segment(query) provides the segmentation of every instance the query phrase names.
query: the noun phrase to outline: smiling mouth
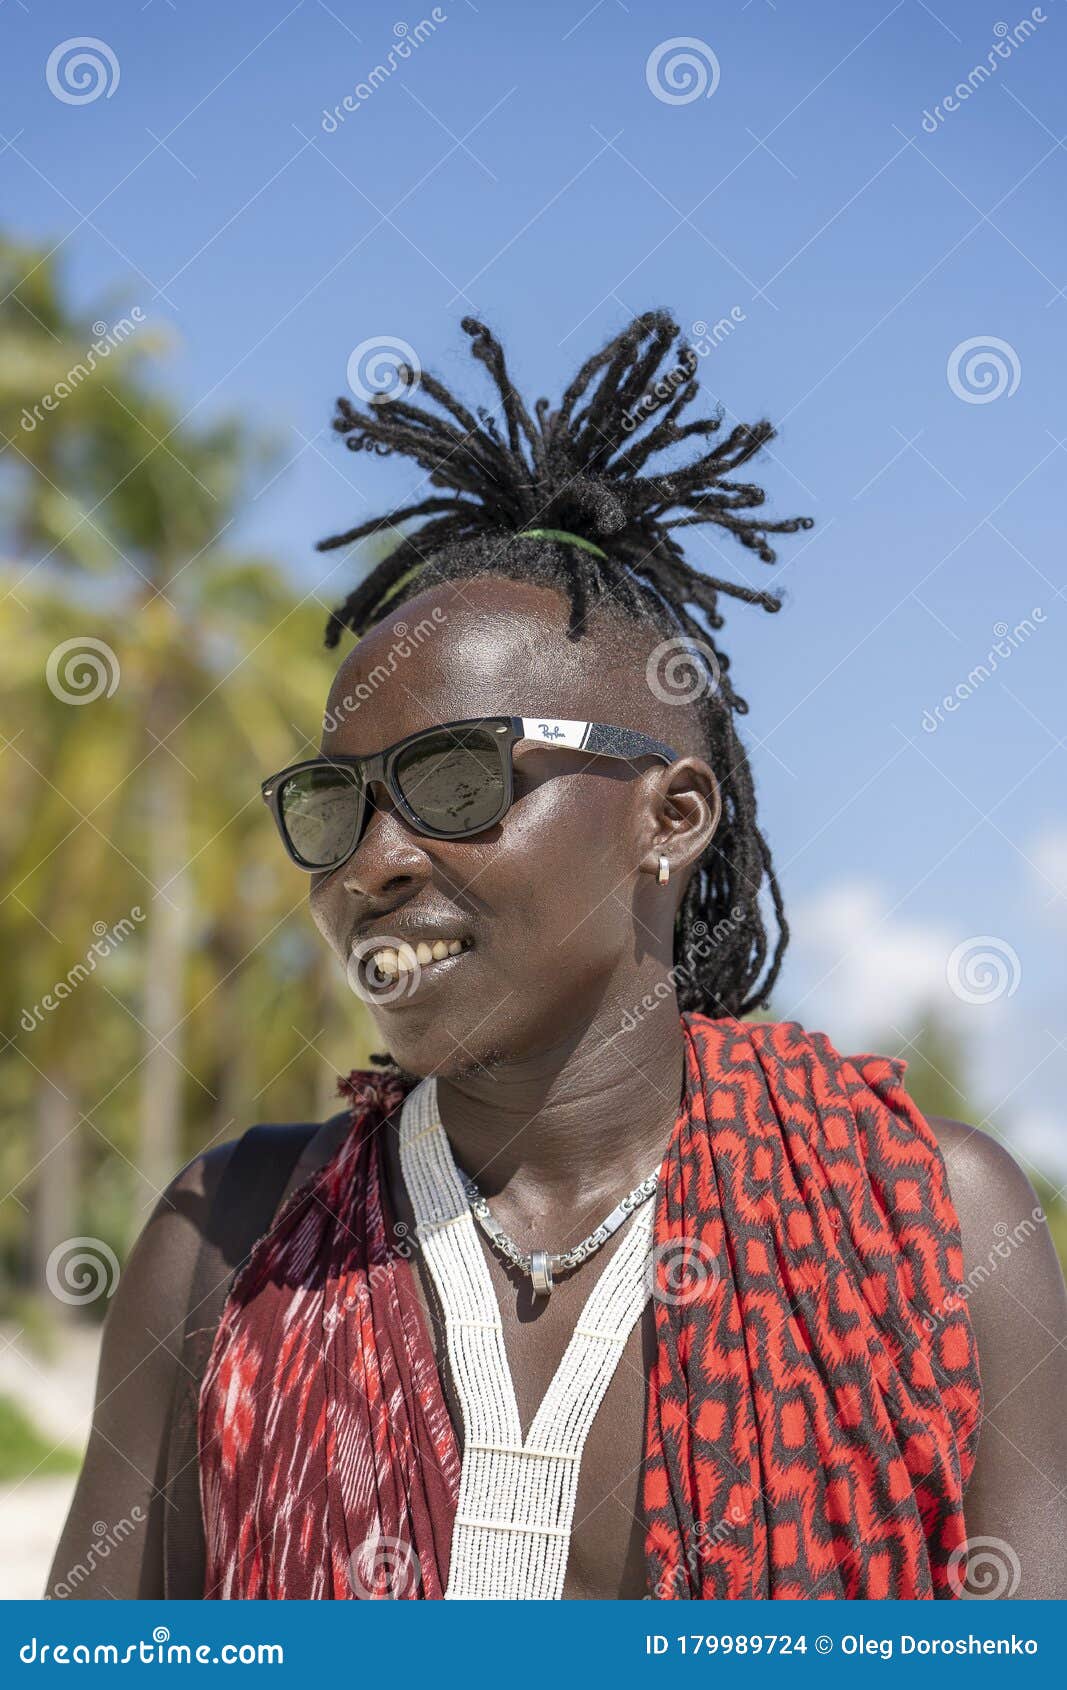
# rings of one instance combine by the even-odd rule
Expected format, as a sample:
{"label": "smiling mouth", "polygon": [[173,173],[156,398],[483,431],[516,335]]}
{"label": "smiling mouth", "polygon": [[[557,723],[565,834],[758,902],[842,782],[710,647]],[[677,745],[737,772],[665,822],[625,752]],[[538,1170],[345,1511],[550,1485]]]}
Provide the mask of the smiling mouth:
{"label": "smiling mouth", "polygon": [[393,939],[381,934],[352,943],[346,969],[349,986],[358,997],[375,1009],[400,1008],[413,999],[418,999],[439,980],[443,983],[473,946],[471,937]]}
{"label": "smiling mouth", "polygon": [[468,939],[436,940],[419,940],[414,943],[402,942],[395,947],[387,945],[370,951],[367,957],[368,970],[385,981],[396,981],[464,953],[472,947],[472,941]]}

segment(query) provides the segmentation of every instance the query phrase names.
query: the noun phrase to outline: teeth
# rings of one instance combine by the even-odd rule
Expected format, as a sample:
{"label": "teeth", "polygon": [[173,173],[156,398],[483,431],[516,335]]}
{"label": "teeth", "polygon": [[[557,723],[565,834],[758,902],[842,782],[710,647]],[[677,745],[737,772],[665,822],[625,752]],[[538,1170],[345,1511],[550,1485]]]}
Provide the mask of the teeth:
{"label": "teeth", "polygon": [[396,947],[384,947],[372,954],[372,963],[380,975],[391,978],[414,971],[418,967],[424,967],[432,962],[461,954],[465,947],[460,939],[450,941],[438,940],[434,942],[419,941],[413,946],[405,942]]}

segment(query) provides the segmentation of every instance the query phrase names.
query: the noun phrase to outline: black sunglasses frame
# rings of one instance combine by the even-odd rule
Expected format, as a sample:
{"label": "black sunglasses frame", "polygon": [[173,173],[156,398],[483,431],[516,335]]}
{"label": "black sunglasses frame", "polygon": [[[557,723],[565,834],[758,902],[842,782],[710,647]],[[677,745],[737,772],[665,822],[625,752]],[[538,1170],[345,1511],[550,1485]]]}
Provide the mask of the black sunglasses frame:
{"label": "black sunglasses frame", "polygon": [[[670,765],[680,754],[671,747],[640,732],[604,724],[561,719],[494,716],[443,723],[418,731],[373,755],[318,756],[289,766],[261,783],[261,793],[270,810],[289,858],[305,872],[332,873],[353,855],[363,836],[371,803],[367,794],[374,781],[383,784],[407,824],[421,836],[446,840],[463,840],[485,832],[498,824],[514,802],[513,747],[518,741],[529,740],[627,761],[651,755]],[[415,743],[452,730],[488,731],[500,747],[503,799],[493,818],[462,832],[440,830],[426,823],[410,805],[396,779],[395,770],[400,756]],[[311,865],[300,856],[289,836],[281,806],[286,781],[303,771],[325,767],[358,771],[360,780],[352,785],[360,800],[351,846],[332,863]]]}

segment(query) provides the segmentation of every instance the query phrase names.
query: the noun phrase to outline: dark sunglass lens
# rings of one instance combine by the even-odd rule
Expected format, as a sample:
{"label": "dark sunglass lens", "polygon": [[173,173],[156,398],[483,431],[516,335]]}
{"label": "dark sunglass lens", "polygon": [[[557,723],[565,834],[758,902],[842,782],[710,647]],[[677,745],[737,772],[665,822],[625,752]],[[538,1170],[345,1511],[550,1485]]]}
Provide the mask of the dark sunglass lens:
{"label": "dark sunglass lens", "polygon": [[324,765],[303,770],[289,777],[280,794],[280,809],[287,837],[299,858],[307,867],[328,868],[340,862],[353,848],[362,808],[362,792],[358,773],[354,770]]}
{"label": "dark sunglass lens", "polygon": [[458,836],[488,827],[499,815],[506,791],[503,737],[483,729],[468,730],[460,729],[431,734],[411,745],[398,759],[394,775],[407,803],[424,824],[441,834]]}

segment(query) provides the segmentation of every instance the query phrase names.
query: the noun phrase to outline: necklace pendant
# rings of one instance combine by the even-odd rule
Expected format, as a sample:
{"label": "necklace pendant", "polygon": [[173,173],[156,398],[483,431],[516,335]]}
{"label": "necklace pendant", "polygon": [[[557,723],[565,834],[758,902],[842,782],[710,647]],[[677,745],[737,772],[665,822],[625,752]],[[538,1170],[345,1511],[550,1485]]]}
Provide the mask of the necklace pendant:
{"label": "necklace pendant", "polygon": [[553,1280],[550,1256],[546,1251],[533,1251],[531,1257],[530,1274],[533,1290],[536,1295],[548,1297],[551,1293],[553,1288]]}

